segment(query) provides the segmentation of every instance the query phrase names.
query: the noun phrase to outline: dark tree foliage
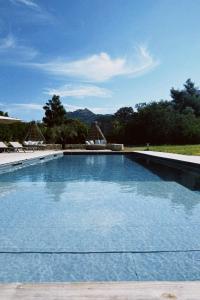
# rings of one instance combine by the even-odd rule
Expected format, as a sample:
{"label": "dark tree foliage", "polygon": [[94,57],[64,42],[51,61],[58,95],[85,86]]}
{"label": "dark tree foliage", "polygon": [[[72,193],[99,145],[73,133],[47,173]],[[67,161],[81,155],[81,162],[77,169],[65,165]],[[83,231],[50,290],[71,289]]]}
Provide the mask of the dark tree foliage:
{"label": "dark tree foliage", "polygon": [[48,101],[44,107],[45,112],[45,116],[43,119],[43,121],[46,126],[47,127],[43,129],[43,133],[48,143],[56,143],[64,145],[74,143],[84,143],[87,135],[87,125],[82,122],[78,120],[67,119],[67,114],[65,109],[60,100],[59,96],[54,95],[51,100]]}
{"label": "dark tree foliage", "polygon": [[173,88],[171,90],[172,103],[174,106],[175,110],[176,110],[181,113],[184,112],[185,108],[187,110],[188,108],[193,109],[193,111],[196,116],[200,116],[200,91],[190,79],[188,79],[184,85],[184,89],[181,90],[177,90]]}
{"label": "dark tree foliage", "polygon": [[16,123],[14,124],[9,124],[11,125],[5,124],[0,124],[0,140],[3,141],[7,142],[12,141],[16,141],[23,142],[27,133],[28,127],[29,126],[28,123]]}
{"label": "dark tree foliage", "polygon": [[[105,135],[108,142],[114,142],[123,143],[129,145],[143,145],[147,143],[154,144],[200,144],[200,93],[198,89],[189,78],[184,85],[182,90],[172,88],[171,93],[172,101],[163,100],[146,103],[140,103],[135,106],[135,110],[131,107],[123,107],[112,115],[98,115],[98,121],[102,130]],[[45,112],[44,123],[38,124],[45,138],[47,143],[58,143],[63,144],[80,143],[84,143],[87,135],[88,128],[85,123],[77,120],[71,120],[66,118],[66,112],[58,96],[54,95],[52,99],[48,101],[44,107]],[[0,138],[5,141],[16,140],[23,141],[26,135],[28,129],[28,125],[24,123],[12,125],[0,125]]]}
{"label": "dark tree foliage", "polygon": [[53,95],[52,99],[48,101],[44,107],[43,108],[45,111],[45,117],[43,117],[43,122],[49,127],[58,126],[64,123],[64,122],[66,118],[66,111],[60,100],[60,97],[56,95]]}
{"label": "dark tree foliage", "polygon": [[8,113],[6,112],[0,111],[0,116],[3,116],[8,117]]}
{"label": "dark tree foliage", "polygon": [[78,120],[72,120],[68,119],[62,124],[58,126],[50,127],[46,127],[43,131],[43,133],[48,143],[53,143],[62,144],[63,148],[65,144],[76,144],[85,143],[86,137],[88,132],[88,128],[86,124],[83,123]]}
{"label": "dark tree foliage", "polygon": [[133,116],[134,112],[132,107],[123,107],[121,108],[114,114],[115,118],[121,122],[124,122],[125,123],[129,121]]}
{"label": "dark tree foliage", "polygon": [[136,110],[134,113],[133,109],[130,117],[124,117],[126,116],[125,112],[129,111],[129,108],[121,108],[114,116],[112,137],[111,140],[131,145],[138,144],[144,144],[148,143],[155,144],[175,144],[200,143],[200,92],[193,82],[189,78],[184,85],[183,90],[176,90],[172,87],[171,91],[172,101],[167,101],[161,100],[157,102],[155,101],[148,103],[140,103],[135,106]]}

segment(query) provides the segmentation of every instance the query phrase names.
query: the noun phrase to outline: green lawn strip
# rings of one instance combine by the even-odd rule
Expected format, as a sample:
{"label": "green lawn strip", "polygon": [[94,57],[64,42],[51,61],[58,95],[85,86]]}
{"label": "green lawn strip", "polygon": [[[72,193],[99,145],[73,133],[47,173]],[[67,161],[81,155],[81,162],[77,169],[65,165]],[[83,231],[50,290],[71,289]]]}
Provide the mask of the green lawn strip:
{"label": "green lawn strip", "polygon": [[[200,145],[163,145],[159,146],[150,146],[149,149],[151,151],[155,151],[164,152],[181,154],[190,155],[200,155]],[[146,146],[142,147],[131,146],[129,147],[125,147],[124,151],[143,151],[147,150],[147,148]]]}

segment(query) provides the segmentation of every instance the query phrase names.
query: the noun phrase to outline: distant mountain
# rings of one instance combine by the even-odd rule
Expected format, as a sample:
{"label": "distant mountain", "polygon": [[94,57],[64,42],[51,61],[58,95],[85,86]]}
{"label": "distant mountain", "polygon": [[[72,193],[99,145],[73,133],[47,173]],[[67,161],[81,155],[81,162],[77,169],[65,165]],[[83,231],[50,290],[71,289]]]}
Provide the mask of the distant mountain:
{"label": "distant mountain", "polygon": [[85,122],[89,124],[95,121],[101,116],[103,115],[93,113],[93,112],[86,108],[84,109],[79,109],[75,111],[71,112],[68,112],[67,114],[68,118],[75,119],[79,119],[81,121]]}

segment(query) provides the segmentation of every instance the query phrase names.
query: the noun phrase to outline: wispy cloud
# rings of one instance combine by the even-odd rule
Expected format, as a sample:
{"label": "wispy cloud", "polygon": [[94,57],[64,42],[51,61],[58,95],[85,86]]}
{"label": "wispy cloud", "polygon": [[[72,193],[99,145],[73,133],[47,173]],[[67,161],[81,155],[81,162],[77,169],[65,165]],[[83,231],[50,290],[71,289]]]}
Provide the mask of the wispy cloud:
{"label": "wispy cloud", "polygon": [[16,44],[15,41],[14,37],[11,35],[9,35],[4,38],[0,39],[0,50],[6,50],[12,48],[14,48]]}
{"label": "wispy cloud", "polygon": [[67,62],[62,59],[55,60],[45,63],[34,63],[26,64],[26,66],[37,68],[50,73],[66,77],[74,77],[83,80],[93,82],[101,82],[106,81],[114,77],[119,76],[135,76],[150,70],[158,65],[158,61],[154,59],[146,47],[140,46],[134,54],[134,59],[130,59],[123,57],[113,58],[108,54],[103,52],[99,54],[95,54],[85,58],[78,60],[69,61]]}
{"label": "wispy cloud", "polygon": [[43,110],[43,106],[42,104],[34,103],[8,103],[10,104],[3,102],[5,103],[0,103],[0,110],[2,110],[8,112],[9,116],[15,117],[20,119],[29,121],[34,119],[37,120],[41,120],[42,117],[44,113]]}
{"label": "wispy cloud", "polygon": [[10,0],[12,3],[25,5],[26,6],[30,8],[39,8],[39,5],[32,0]]}
{"label": "wispy cloud", "polygon": [[[41,119],[43,112],[43,106],[42,104],[34,103],[13,103],[8,105],[4,103],[0,103],[0,111],[1,109],[5,111],[6,111],[10,114],[8,115],[19,117],[23,110],[28,116],[31,112],[31,116],[32,115],[36,114],[38,116],[39,113]],[[111,114],[117,111],[120,106],[99,107],[81,106],[69,104],[64,102],[63,104],[66,110],[70,112],[73,111],[86,108],[97,114]]]}
{"label": "wispy cloud", "polygon": [[41,110],[43,109],[43,105],[34,103],[20,103],[16,104],[12,104],[12,106],[14,106],[16,108],[27,110]]}
{"label": "wispy cloud", "polygon": [[17,112],[22,110],[25,111],[41,111],[43,109],[43,105],[42,104],[32,103],[10,103],[9,105],[5,103],[0,103],[0,110],[3,109],[4,111],[13,112]]}
{"label": "wispy cloud", "polygon": [[19,64],[25,61],[29,61],[36,57],[38,55],[38,51],[35,49],[31,47],[25,46],[18,41],[12,34],[10,34],[5,37],[0,39],[0,53],[2,57],[1,61],[2,63],[9,62],[9,64]]}
{"label": "wispy cloud", "polygon": [[45,7],[40,5],[39,0],[38,2],[34,0],[6,0],[9,1],[14,5],[16,6],[16,13],[20,14],[20,20],[23,24],[25,22],[32,23],[36,23],[41,22],[46,24],[47,22],[51,24],[52,23],[53,25],[56,21],[56,20],[53,14],[49,13],[45,8]]}
{"label": "wispy cloud", "polygon": [[104,98],[111,97],[112,93],[110,90],[93,85],[71,85],[67,84],[65,85],[60,87],[56,89],[46,89],[44,93],[48,95],[52,95],[54,94],[59,95],[62,97],[74,97],[78,98],[91,97],[102,97]]}

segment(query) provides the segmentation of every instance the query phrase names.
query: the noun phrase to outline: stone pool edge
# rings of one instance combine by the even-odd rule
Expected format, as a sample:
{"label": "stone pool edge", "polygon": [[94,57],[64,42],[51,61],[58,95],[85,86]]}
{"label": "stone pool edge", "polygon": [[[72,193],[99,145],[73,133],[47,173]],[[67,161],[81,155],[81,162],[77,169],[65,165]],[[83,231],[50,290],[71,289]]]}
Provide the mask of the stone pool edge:
{"label": "stone pool edge", "polygon": [[187,170],[193,172],[199,172],[200,170],[200,156],[195,156],[183,155],[171,153],[158,152],[150,151],[134,151],[134,158],[141,159],[139,158],[144,159],[148,162],[148,160],[170,167]]}
{"label": "stone pool edge", "polygon": [[148,281],[138,282],[132,281],[130,282],[79,282],[73,283],[69,282],[63,283],[54,283],[26,284],[20,283],[0,284],[0,299],[9,300],[13,300],[22,299],[31,300],[38,299],[36,300],[51,299],[62,300],[64,299],[77,300],[86,299],[84,300],[100,299],[109,300],[114,299],[127,300],[125,299],[134,300],[139,300],[143,299],[148,300],[170,299],[174,300],[179,299],[184,300],[188,299],[199,300],[200,290],[200,281]]}
{"label": "stone pool edge", "polygon": [[[153,161],[171,167],[179,168],[183,169],[190,171],[200,171],[200,156],[194,156],[184,155],[169,153],[150,151],[115,151],[85,150],[54,150],[49,151],[41,151],[32,153],[7,153],[9,154],[0,153],[0,174],[5,173],[24,167],[47,161],[53,159],[62,157],[64,155],[127,155],[137,159],[141,159],[140,158]],[[6,155],[6,162],[4,162],[4,156]],[[23,155],[23,158],[20,158],[20,155]]]}
{"label": "stone pool edge", "polygon": [[[63,156],[63,151],[53,151],[43,152],[42,151],[35,153],[36,152],[30,153],[12,153],[16,155],[14,157],[12,154],[8,153],[6,157],[5,156],[3,157],[4,154],[0,154],[0,174],[2,174],[26,167],[40,163],[59,158]],[[6,158],[5,160],[1,158]],[[20,158],[20,154],[22,155]],[[25,155],[28,154],[28,156]],[[10,162],[9,160],[10,157]]]}

